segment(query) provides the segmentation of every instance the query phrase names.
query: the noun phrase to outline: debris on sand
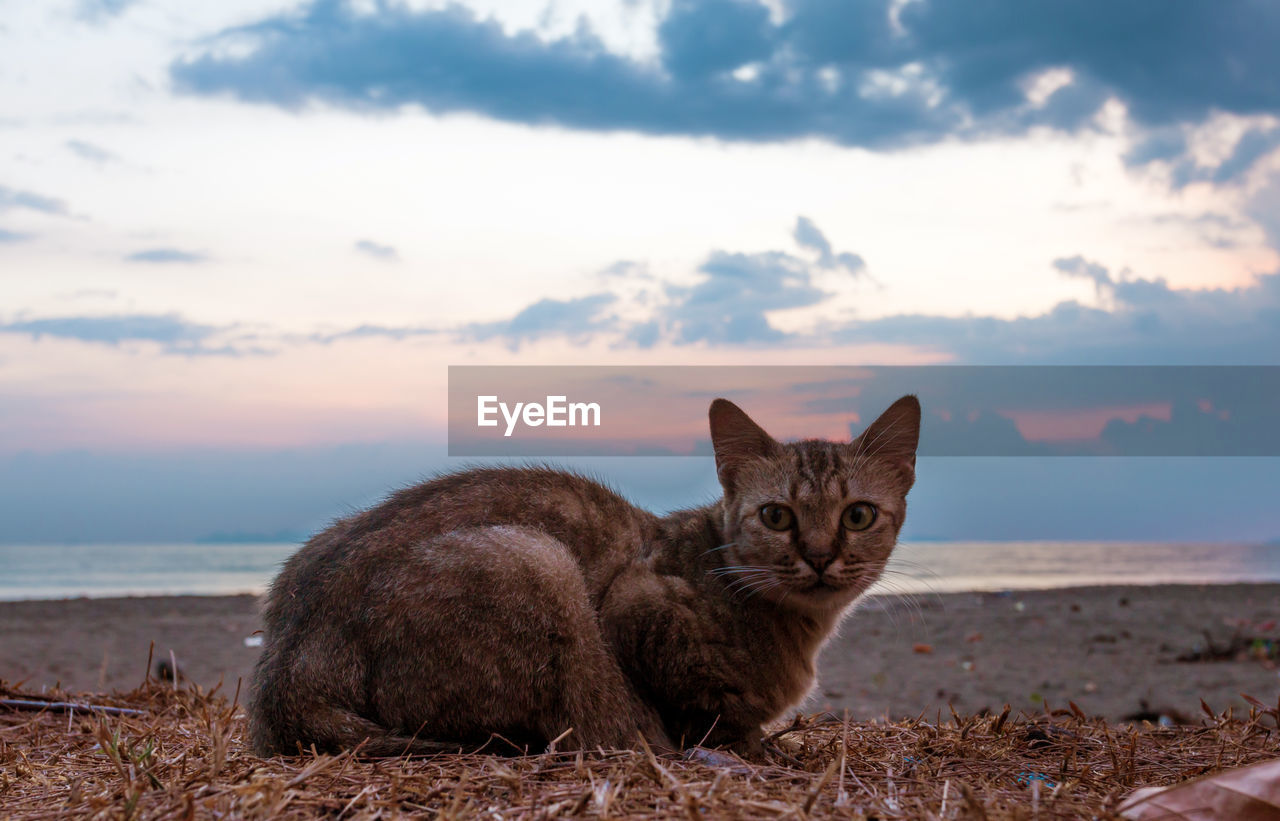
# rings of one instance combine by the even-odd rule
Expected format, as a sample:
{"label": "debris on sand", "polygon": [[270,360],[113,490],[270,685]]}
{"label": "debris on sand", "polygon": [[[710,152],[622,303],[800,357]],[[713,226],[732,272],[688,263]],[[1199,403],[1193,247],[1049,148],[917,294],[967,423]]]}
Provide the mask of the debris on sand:
{"label": "debris on sand", "polygon": [[1238,629],[1224,644],[1218,644],[1208,630],[1203,631],[1204,643],[1176,657],[1176,661],[1185,663],[1254,660],[1270,663],[1280,660],[1280,638],[1247,634]]}
{"label": "debris on sand", "polygon": [[[747,762],[723,752],[693,752],[684,756],[648,750],[545,753],[519,756],[456,754],[364,760],[356,753],[259,759],[246,748],[244,711],[222,692],[150,681],[135,691],[105,695],[54,694],[57,700],[141,711],[139,715],[0,709],[0,815],[16,821],[64,816],[115,818],[229,817],[274,818],[429,816],[527,818],[557,816],[743,818],[809,817],[952,818],[1072,818],[1111,815],[1122,798],[1138,787],[1171,785],[1193,777],[1276,758],[1279,708],[1255,702],[1247,715],[1208,711],[1195,727],[1167,727],[1145,721],[1123,727],[1088,717],[1077,707],[1031,715],[949,715],[894,722],[854,721],[828,714],[797,718],[770,735],[764,760]],[[0,682],[0,697],[30,700],[39,698],[7,689]]]}

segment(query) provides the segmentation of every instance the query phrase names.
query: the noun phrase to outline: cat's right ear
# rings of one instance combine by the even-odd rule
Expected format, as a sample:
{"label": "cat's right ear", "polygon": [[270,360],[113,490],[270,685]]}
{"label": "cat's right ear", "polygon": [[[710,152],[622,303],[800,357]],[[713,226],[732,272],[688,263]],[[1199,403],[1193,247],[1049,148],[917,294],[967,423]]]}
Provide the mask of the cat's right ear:
{"label": "cat's right ear", "polygon": [[858,437],[853,442],[856,454],[863,459],[871,459],[899,466],[910,482],[914,482],[914,473],[921,422],[921,408],[918,398],[913,395],[906,395],[896,401]]}
{"label": "cat's right ear", "polygon": [[737,477],[742,466],[751,461],[776,454],[780,448],[779,444],[736,405],[724,398],[717,398],[712,403],[709,410],[710,430],[718,476],[725,493],[735,492]]}

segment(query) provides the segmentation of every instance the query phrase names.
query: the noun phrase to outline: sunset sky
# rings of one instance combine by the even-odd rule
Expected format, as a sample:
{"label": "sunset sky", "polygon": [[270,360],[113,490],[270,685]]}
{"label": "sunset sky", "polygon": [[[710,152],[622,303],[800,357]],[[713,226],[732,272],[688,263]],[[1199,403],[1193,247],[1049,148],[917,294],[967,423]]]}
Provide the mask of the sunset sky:
{"label": "sunset sky", "polygon": [[[30,3],[0,0],[0,483],[0,541],[188,539],[211,533],[296,533],[443,465],[447,366],[468,364],[769,365],[934,364],[1280,364],[1280,5],[1241,0],[1021,3],[1010,0],[684,0],[425,2],[163,2],[112,0]],[[940,463],[912,498],[920,536],[1280,539],[1277,459],[1111,460]],[[699,502],[714,488],[704,459],[618,465],[615,483],[657,507]],[[1027,493],[1027,470],[1043,496],[1082,492],[1089,525],[1034,504],[997,528],[990,515],[957,515],[1002,492]],[[1205,507],[1185,531],[1168,517],[1196,499]]]}

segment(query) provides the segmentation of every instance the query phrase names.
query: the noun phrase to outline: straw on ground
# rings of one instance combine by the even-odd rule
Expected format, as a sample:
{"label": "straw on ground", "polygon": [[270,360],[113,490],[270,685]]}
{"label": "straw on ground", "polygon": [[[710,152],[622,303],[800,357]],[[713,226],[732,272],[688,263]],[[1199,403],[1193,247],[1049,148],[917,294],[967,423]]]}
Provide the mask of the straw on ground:
{"label": "straw on ground", "polygon": [[24,694],[0,687],[0,696],[33,700],[75,701],[142,711],[142,715],[0,709],[0,816],[17,820],[75,816],[100,818],[386,818],[417,814],[440,818],[669,817],[699,818],[1052,818],[1109,817],[1121,798],[1136,787],[1174,783],[1188,777],[1277,757],[1280,752],[1279,707],[1256,703],[1247,716],[1206,710],[1198,726],[1111,725],[1070,708],[1039,715],[931,716],[893,723],[850,721],[829,715],[802,717],[775,733],[771,764],[750,764],[715,756],[663,755],[648,751],[549,752],[531,755],[454,754],[365,761],[350,753],[259,760],[246,749],[244,713],[231,696],[149,681],[135,691],[110,695]]}

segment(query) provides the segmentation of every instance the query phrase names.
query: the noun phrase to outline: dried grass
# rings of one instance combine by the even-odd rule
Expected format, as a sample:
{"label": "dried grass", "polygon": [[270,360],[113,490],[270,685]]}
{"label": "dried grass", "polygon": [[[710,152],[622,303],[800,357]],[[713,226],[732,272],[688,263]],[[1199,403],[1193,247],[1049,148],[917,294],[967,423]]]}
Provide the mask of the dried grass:
{"label": "dried grass", "polygon": [[[1192,776],[1276,757],[1280,752],[1280,708],[1256,704],[1246,717],[1206,711],[1199,727],[1109,725],[1072,709],[1032,716],[941,716],[889,723],[844,721],[829,715],[800,718],[772,737],[771,763],[710,766],[673,755],[655,755],[647,750],[505,756],[474,754],[362,761],[351,753],[262,760],[246,750],[244,711],[221,693],[150,681],[131,693],[74,698],[59,692],[53,698],[144,710],[143,716],[0,709],[0,817],[17,820],[73,816],[96,818],[378,818],[420,814],[440,818],[664,817],[711,818],[1055,818],[1108,817],[1120,798],[1135,787],[1173,783]],[[6,690],[0,682],[0,696],[52,699]]]}

